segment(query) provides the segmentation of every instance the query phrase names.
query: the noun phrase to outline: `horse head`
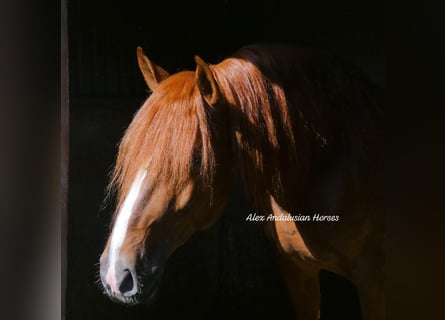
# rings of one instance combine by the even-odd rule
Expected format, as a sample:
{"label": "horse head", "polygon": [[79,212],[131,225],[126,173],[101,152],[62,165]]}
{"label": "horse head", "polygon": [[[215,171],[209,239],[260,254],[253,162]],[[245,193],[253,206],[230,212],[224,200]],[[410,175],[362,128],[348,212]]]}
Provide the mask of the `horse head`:
{"label": "horse head", "polygon": [[195,71],[183,71],[172,75],[148,59],[142,49],[138,47],[137,52],[139,67],[148,86],[152,92],[135,116],[121,141],[111,186],[117,194],[117,205],[109,238],[100,259],[100,275],[102,284],[107,295],[120,302],[131,304],[153,297],[159,284],[167,258],[195,232],[211,226],[221,214],[228,197],[230,163],[228,154],[229,144],[224,137],[225,124],[218,111],[220,96],[215,80],[209,67],[201,58],[195,57],[197,66]]}

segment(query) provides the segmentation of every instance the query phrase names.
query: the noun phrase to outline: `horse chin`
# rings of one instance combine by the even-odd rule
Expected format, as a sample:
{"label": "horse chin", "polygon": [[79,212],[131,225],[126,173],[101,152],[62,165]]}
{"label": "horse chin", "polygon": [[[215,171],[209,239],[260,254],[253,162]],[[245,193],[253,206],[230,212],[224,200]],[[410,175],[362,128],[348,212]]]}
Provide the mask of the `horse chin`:
{"label": "horse chin", "polygon": [[156,299],[160,285],[162,277],[163,272],[161,270],[160,272],[156,272],[155,274],[149,276],[142,280],[141,293],[139,297],[139,302],[137,303],[143,303],[147,305],[152,305],[153,303]]}

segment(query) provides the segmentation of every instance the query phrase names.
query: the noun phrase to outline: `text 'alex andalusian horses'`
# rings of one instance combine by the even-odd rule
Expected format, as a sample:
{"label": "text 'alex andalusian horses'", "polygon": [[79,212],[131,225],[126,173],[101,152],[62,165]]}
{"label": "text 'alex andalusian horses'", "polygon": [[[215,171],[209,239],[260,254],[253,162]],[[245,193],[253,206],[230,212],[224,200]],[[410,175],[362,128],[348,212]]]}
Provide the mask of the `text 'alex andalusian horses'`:
{"label": "text 'alex andalusian horses'", "polygon": [[[106,293],[116,300],[130,304],[149,298],[156,292],[166,259],[196,231],[209,227],[221,216],[229,194],[231,170],[236,170],[243,181],[247,196],[256,213],[277,217],[260,223],[279,253],[281,270],[294,303],[297,318],[305,320],[318,319],[320,304],[319,270],[326,269],[350,279],[358,288],[363,319],[384,319],[383,268],[383,207],[380,180],[381,153],[380,91],[366,80],[356,69],[326,53],[300,47],[273,45],[253,45],[242,48],[230,57],[215,65],[209,65],[196,56],[196,70],[179,72],[172,75],[149,60],[139,47],[137,52],[140,69],[152,93],[137,113],[122,139],[110,188],[117,191],[118,203],[111,233],[101,258],[100,275]],[[338,221],[294,221],[295,214],[335,214]]]}

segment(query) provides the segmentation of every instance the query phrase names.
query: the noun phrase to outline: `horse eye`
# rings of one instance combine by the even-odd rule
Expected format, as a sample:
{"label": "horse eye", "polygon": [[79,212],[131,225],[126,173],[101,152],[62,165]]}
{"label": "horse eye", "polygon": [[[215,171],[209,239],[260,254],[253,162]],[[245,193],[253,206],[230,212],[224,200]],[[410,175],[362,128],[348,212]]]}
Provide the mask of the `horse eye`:
{"label": "horse eye", "polygon": [[192,157],[192,162],[191,164],[192,170],[198,170],[200,168],[201,162],[201,154],[199,152],[195,152]]}

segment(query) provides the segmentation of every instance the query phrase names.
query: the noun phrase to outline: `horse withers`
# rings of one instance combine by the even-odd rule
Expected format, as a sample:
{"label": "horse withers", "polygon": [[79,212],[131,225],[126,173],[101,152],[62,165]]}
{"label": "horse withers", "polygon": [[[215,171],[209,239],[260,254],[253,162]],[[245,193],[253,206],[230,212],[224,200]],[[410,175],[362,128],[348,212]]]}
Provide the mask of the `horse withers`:
{"label": "horse withers", "polygon": [[230,192],[230,173],[235,170],[243,183],[247,197],[256,214],[268,217],[259,222],[277,250],[282,273],[294,305],[297,319],[319,319],[320,299],[319,271],[325,269],[350,279],[358,288],[363,319],[385,319],[383,277],[384,209],[381,190],[381,90],[369,82],[363,74],[354,67],[327,53],[308,48],[284,45],[249,45],[217,64],[209,65],[196,55],[196,70],[179,72],[172,75],[148,59],[141,48],[137,49],[138,63],[151,94],[134,117],[121,142],[110,186],[110,192],[116,192],[118,201],[111,232],[100,261],[100,277],[106,294],[118,301],[129,304],[138,303],[153,296],[158,287],[167,258],[196,231],[208,228],[221,216]]}

